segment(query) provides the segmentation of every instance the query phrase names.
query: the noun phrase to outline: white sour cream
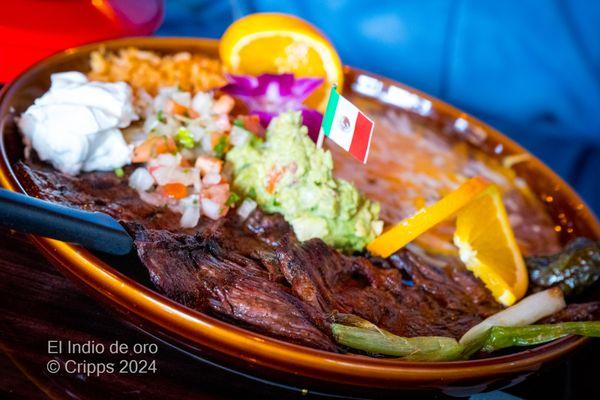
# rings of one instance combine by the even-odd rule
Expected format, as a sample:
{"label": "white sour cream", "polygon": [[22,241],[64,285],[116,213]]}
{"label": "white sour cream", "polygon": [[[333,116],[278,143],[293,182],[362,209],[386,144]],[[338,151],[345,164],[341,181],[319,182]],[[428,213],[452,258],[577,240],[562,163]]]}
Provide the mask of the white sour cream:
{"label": "white sour cream", "polygon": [[125,141],[119,128],[125,128],[133,121],[139,119],[133,108],[131,87],[123,82],[112,83],[89,81],[85,75],[79,72],[64,72],[51,75],[51,88],[22,114],[18,124],[27,140],[36,151],[41,160],[49,162],[60,171],[74,175],[82,171],[109,171],[131,163],[132,150]]}

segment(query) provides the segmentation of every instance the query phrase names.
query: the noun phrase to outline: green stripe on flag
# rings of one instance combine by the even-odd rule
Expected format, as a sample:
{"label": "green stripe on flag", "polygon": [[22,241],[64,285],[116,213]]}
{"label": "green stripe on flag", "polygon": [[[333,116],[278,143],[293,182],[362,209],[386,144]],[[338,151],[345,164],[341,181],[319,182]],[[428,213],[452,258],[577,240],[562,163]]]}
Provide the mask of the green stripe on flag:
{"label": "green stripe on flag", "polygon": [[339,98],[339,95],[336,89],[336,86],[332,86],[324,117],[323,116],[322,128],[326,136],[329,136]]}

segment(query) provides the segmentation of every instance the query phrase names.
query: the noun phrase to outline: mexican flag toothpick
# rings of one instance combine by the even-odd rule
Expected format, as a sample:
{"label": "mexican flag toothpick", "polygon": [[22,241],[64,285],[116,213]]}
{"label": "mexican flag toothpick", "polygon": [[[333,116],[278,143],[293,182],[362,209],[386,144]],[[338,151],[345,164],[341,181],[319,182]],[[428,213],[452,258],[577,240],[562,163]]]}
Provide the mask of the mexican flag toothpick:
{"label": "mexican flag toothpick", "polygon": [[354,105],[338,93],[335,86],[332,86],[326,110],[324,116],[317,143],[317,147],[321,147],[325,136],[327,137],[350,153],[359,161],[366,163],[368,156],[373,131],[374,123]]}

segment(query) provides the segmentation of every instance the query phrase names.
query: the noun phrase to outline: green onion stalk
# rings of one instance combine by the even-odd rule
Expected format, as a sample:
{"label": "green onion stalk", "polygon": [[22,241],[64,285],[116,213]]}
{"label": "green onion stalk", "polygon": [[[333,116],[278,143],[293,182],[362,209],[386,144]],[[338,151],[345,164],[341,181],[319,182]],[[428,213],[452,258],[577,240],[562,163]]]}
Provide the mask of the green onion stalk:
{"label": "green onion stalk", "polygon": [[368,329],[348,326],[339,324],[332,324],[333,335],[337,342],[345,346],[373,354],[378,354],[405,358],[414,360],[433,361],[453,360],[458,358],[462,350],[462,346],[453,338],[436,336],[407,338],[398,336],[383,330],[379,331],[373,331]]}
{"label": "green onion stalk", "polygon": [[566,322],[554,324],[549,324],[531,325],[519,327],[506,327],[496,326],[491,328],[486,335],[486,339],[481,347],[481,351],[489,353],[505,348],[516,346],[527,346],[540,344],[549,342],[568,335],[576,335],[590,337],[600,337],[600,321],[587,321],[583,322]]}
{"label": "green onion stalk", "polygon": [[430,361],[449,361],[465,359],[478,352],[490,353],[505,348],[516,346],[527,346],[541,344],[569,335],[577,335],[591,337],[600,337],[600,321],[570,322],[554,324],[532,325],[517,327],[508,327],[494,326],[467,343],[461,344],[453,338],[448,337],[432,336],[414,337],[408,338],[395,335],[359,317],[339,314],[334,317],[335,321],[332,325],[332,332],[335,339],[339,344],[371,354],[399,357],[407,360]]}

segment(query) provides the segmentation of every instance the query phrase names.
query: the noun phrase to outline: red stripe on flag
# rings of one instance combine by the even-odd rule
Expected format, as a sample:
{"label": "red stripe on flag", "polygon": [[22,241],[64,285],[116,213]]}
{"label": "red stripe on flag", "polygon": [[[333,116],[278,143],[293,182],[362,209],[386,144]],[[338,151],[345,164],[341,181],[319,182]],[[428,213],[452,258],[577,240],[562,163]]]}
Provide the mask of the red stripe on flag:
{"label": "red stripe on flag", "polygon": [[361,162],[366,163],[373,126],[373,122],[369,120],[366,116],[359,112],[357,118],[353,138],[349,150],[350,153]]}

